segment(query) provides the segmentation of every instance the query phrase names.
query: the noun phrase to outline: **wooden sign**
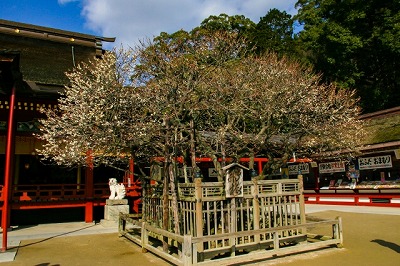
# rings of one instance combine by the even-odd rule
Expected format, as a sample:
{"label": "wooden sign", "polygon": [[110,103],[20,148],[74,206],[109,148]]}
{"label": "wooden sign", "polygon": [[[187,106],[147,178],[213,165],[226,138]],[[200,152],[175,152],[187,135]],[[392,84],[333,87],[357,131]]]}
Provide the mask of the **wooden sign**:
{"label": "wooden sign", "polygon": [[387,168],[391,168],[392,166],[392,162],[391,155],[385,155],[383,156],[370,157],[364,158],[360,158],[358,159],[359,167],[360,170],[371,169]]}
{"label": "wooden sign", "polygon": [[340,161],[336,162],[320,163],[319,166],[319,173],[330,173],[341,172],[345,172],[345,163]]}
{"label": "wooden sign", "polygon": [[243,197],[243,169],[249,170],[245,167],[235,163],[234,163],[222,168],[225,172],[226,173],[225,180],[225,187],[226,197],[228,198]]}

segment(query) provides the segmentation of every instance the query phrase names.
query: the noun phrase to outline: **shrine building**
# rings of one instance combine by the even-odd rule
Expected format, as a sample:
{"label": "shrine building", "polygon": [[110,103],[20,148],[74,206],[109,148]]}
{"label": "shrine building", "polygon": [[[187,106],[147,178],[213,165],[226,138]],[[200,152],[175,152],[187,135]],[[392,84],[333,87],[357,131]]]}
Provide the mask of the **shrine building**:
{"label": "shrine building", "polygon": [[33,134],[38,132],[38,120],[45,117],[40,111],[41,107],[56,108],[60,94],[69,81],[65,74],[80,63],[95,58],[101,58],[104,52],[103,43],[113,43],[115,39],[50,28],[4,20],[0,20],[0,209],[2,213],[2,226],[18,223],[57,222],[56,217],[64,217],[68,221],[68,214],[72,219],[92,222],[103,214],[102,209],[109,195],[108,178],[115,178],[127,184],[127,195],[133,212],[139,212],[140,192],[138,185],[133,178],[133,161],[125,173],[104,167],[96,168],[90,167],[78,167],[70,168],[44,163],[35,151],[43,145]]}

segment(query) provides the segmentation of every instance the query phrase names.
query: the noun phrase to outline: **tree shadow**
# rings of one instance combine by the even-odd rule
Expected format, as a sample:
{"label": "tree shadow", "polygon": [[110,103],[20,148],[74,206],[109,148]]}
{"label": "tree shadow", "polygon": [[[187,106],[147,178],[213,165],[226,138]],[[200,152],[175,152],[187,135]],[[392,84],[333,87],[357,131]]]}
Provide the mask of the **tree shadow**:
{"label": "tree shadow", "polygon": [[92,228],[90,227],[96,226],[94,225],[96,224],[92,225],[81,228],[71,231],[62,233],[46,238],[42,239],[38,241],[23,245],[21,245],[17,248],[21,248],[29,246],[43,242],[62,236],[63,236],[77,232],[81,231],[85,229]]}
{"label": "tree shadow", "polygon": [[375,239],[370,241],[373,242],[377,243],[382,246],[389,248],[398,253],[400,253],[400,246],[397,244],[383,240],[379,239]]}

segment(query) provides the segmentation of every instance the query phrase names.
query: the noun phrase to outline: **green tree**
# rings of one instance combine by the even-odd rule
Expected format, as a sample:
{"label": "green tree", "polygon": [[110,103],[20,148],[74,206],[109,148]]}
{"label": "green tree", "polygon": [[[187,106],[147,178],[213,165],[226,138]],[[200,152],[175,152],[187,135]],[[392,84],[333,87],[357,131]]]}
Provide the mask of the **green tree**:
{"label": "green tree", "polygon": [[300,32],[299,36],[301,44],[307,52],[308,58],[318,71],[322,73],[324,81],[337,83],[341,87],[356,89],[358,94],[361,98],[361,105],[364,112],[368,112],[397,106],[400,95],[400,47],[399,43],[400,35],[400,2],[389,0],[346,0],[342,1],[324,0],[299,0],[295,6],[299,8],[298,14],[295,18],[304,26],[304,30]]}
{"label": "green tree", "polygon": [[191,33],[198,31],[203,31],[203,33],[208,32],[223,31],[237,34],[238,37],[247,39],[248,40],[250,39],[256,25],[254,22],[242,15],[237,15],[231,16],[222,13],[218,16],[212,15],[202,21],[200,26],[193,29]]}
{"label": "green tree", "polygon": [[267,51],[271,52],[275,52],[281,55],[289,55],[294,53],[294,49],[293,30],[294,26],[292,16],[284,11],[280,11],[277,9],[272,9],[263,17],[261,17],[252,34],[252,41],[256,47],[256,50],[259,54]]}

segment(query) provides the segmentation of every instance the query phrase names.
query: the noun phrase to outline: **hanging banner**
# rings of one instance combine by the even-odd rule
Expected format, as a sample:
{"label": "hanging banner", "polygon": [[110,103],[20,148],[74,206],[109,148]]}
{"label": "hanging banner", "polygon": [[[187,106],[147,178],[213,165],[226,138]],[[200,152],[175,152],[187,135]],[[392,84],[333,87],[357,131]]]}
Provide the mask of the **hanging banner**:
{"label": "hanging banner", "polygon": [[301,163],[303,164],[291,164],[288,166],[289,170],[289,175],[306,174],[310,173],[309,172],[309,164],[305,163]]}
{"label": "hanging banner", "polygon": [[339,161],[337,162],[319,163],[319,173],[330,173],[341,172],[345,172],[345,163]]}
{"label": "hanging banner", "polygon": [[358,158],[359,169],[362,170],[370,169],[387,168],[391,168],[392,166],[392,162],[391,155],[384,155],[386,156],[381,156],[362,158]]}

